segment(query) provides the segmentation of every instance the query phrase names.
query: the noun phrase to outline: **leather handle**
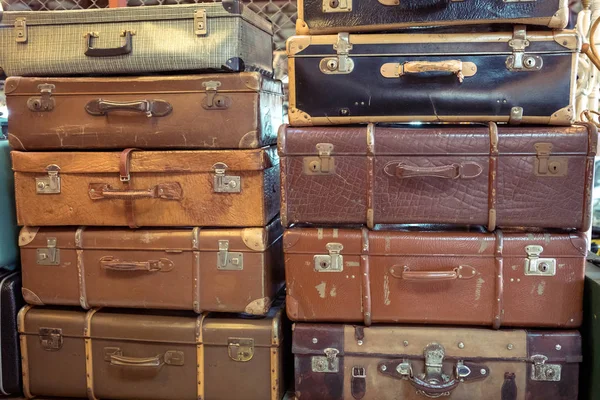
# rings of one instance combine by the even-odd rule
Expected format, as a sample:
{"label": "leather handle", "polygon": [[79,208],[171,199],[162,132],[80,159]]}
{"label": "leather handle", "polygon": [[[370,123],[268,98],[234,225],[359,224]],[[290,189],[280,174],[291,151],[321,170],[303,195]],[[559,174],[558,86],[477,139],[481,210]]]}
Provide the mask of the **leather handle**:
{"label": "leather handle", "polygon": [[99,34],[95,32],[91,32],[86,35],[87,41],[87,48],[84,54],[89,57],[109,57],[125,55],[132,53],[132,38],[134,33],[130,31],[124,31],[121,35],[125,37],[125,42],[122,46],[114,48],[94,48],[92,44],[93,38],[98,38]]}
{"label": "leather handle", "polygon": [[[414,11],[416,10],[437,9],[444,8],[448,6],[452,0],[439,0],[431,2],[423,1],[408,0],[403,2],[406,7],[406,3],[409,3],[410,9]],[[381,5],[388,6],[401,6],[401,0],[378,0]]]}
{"label": "leather handle", "polygon": [[154,199],[173,200],[181,200],[183,193],[181,185],[176,182],[172,183],[165,183],[157,185],[148,189],[114,189],[111,185],[104,183],[90,183],[88,189],[89,197],[93,200],[109,199],[116,200]]}
{"label": "leather handle", "polygon": [[140,113],[144,113],[148,117],[163,117],[171,113],[173,109],[171,104],[163,100],[141,100],[125,102],[121,102],[99,99],[95,99],[86,104],[85,109],[88,114],[95,116],[104,116],[110,112],[117,111],[127,111]]}
{"label": "leather handle", "polygon": [[472,278],[477,275],[475,268],[467,265],[462,265],[450,270],[442,271],[422,271],[412,270],[407,266],[403,266],[395,265],[390,268],[389,272],[393,277],[407,281],[418,281],[422,282],[437,281],[451,281],[459,279],[463,280]]}
{"label": "leather handle", "polygon": [[381,68],[381,73],[384,78],[398,78],[408,74],[417,74],[429,72],[449,72],[455,74],[460,82],[462,83],[465,77],[469,77],[474,76],[477,72],[477,66],[471,62],[463,62],[459,60],[447,60],[443,61],[411,61],[403,63],[386,63]]}
{"label": "leather handle", "polygon": [[429,383],[411,374],[408,378],[413,387],[417,390],[417,392],[427,397],[432,398],[436,398],[444,396],[456,389],[460,383],[459,379],[454,378],[450,381],[438,384]]}
{"label": "leather handle", "polygon": [[159,272],[170,272],[173,268],[174,264],[171,260],[164,258],[158,260],[138,261],[123,261],[110,256],[106,256],[100,259],[100,264],[103,269],[114,271],[136,271]]}
{"label": "leather handle", "polygon": [[401,162],[394,161],[385,165],[384,171],[388,176],[395,177],[402,179],[420,177],[427,177],[447,179],[472,179],[478,177],[483,172],[483,168],[478,164],[474,162],[454,163],[442,166],[428,167],[411,166]]}
{"label": "leather handle", "polygon": [[110,357],[110,365],[114,366],[137,367],[152,368],[156,368],[161,367],[164,363],[164,359],[163,355],[159,355],[152,357],[144,358],[130,357],[124,356],[120,354],[111,354]]}

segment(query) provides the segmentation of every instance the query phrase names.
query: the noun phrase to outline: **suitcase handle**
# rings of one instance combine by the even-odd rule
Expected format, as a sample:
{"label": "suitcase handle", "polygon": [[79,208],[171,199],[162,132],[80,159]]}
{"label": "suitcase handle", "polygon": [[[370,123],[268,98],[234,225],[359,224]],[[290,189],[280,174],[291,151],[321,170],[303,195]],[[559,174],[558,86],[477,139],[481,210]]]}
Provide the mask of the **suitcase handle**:
{"label": "suitcase handle", "polygon": [[90,183],[88,189],[90,199],[95,200],[110,199],[117,200],[153,199],[174,200],[181,201],[183,192],[180,184],[176,182],[170,182],[157,185],[148,189],[114,189],[111,185],[103,183]]}
{"label": "suitcase handle", "polygon": [[450,179],[472,179],[478,177],[483,172],[483,168],[478,164],[474,162],[456,163],[435,167],[425,167],[411,166],[400,162],[394,161],[385,165],[384,172],[389,176],[400,178],[427,177]]}
{"label": "suitcase handle", "polygon": [[87,113],[93,116],[104,116],[110,112],[115,111],[127,111],[145,113],[147,117],[163,117],[171,113],[173,109],[170,103],[163,100],[143,100],[127,102],[119,102],[100,99],[95,99],[86,104],[85,109]]}
{"label": "suitcase handle", "polygon": [[158,355],[154,357],[142,358],[129,357],[123,356],[119,354],[112,354],[110,357],[110,365],[117,366],[142,367],[158,368],[164,364],[163,357],[162,355]]}
{"label": "suitcase handle", "polygon": [[380,71],[383,77],[388,78],[398,78],[407,74],[416,74],[428,72],[450,72],[456,75],[460,83],[464,82],[464,78],[474,76],[477,72],[477,66],[471,62],[463,62],[459,60],[446,60],[444,61],[411,61],[403,63],[387,63],[382,66]]}
{"label": "suitcase handle", "polygon": [[173,270],[174,264],[171,260],[164,258],[157,260],[152,260],[140,262],[132,261],[123,261],[110,256],[105,256],[100,259],[100,264],[103,269],[115,271],[136,271],[159,272],[168,272]]}
{"label": "suitcase handle", "polygon": [[[419,10],[425,10],[429,9],[433,10],[437,10],[448,7],[452,0],[445,0],[429,2],[425,2],[412,0],[410,0],[404,3],[410,3],[403,6],[410,6],[410,10],[416,11]],[[400,6],[402,0],[378,0],[381,5],[388,6]]]}
{"label": "suitcase handle", "polygon": [[475,268],[467,265],[462,265],[449,271],[411,271],[408,266],[400,266],[396,265],[391,267],[389,271],[393,277],[409,281],[444,281],[461,279],[461,280],[473,278],[476,274]]}
{"label": "suitcase handle", "polygon": [[93,38],[98,38],[99,36],[98,32],[91,32],[86,34],[87,44],[87,48],[84,54],[90,57],[108,57],[119,56],[129,54],[132,52],[132,37],[135,33],[132,31],[122,31],[121,36],[125,38],[125,42],[122,46],[114,48],[94,48],[92,44]]}

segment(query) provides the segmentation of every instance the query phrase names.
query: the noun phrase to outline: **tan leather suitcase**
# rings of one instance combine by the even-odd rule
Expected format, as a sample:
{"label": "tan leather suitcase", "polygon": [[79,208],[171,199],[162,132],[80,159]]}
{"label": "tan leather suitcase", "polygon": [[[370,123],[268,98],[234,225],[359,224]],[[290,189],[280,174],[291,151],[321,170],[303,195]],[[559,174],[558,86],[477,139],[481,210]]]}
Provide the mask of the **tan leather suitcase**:
{"label": "tan leather suitcase", "polygon": [[265,227],[279,212],[279,160],[274,147],[253,150],[209,151],[140,151],[129,149],[122,152],[12,152],[18,221],[21,226],[161,226]]}
{"label": "tan leather suitcase", "polygon": [[186,312],[135,312],[116,309],[91,310],[87,312],[65,308],[24,308],[19,315],[19,326],[24,374],[24,393],[27,398],[42,397],[105,399],[218,400],[281,400],[285,394],[284,364],[291,339],[283,311],[280,305],[271,310],[266,317],[243,318],[234,314],[208,314],[198,315]]}
{"label": "tan leather suitcase", "polygon": [[382,326],[366,328],[359,326],[304,324],[295,324],[293,336],[293,350],[295,357],[295,372],[296,398],[304,400],[422,400],[428,398],[448,398],[454,400],[576,400],[578,396],[578,381],[582,355],[580,334],[575,331],[538,331],[512,330],[492,331],[484,329],[410,327],[406,326]]}
{"label": "tan leather suitcase", "polygon": [[486,326],[497,328],[502,326],[576,328],[582,323],[582,305],[587,241],[584,233],[505,233],[498,229],[495,233],[473,232],[408,231],[370,231],[366,229],[337,229],[293,228],[284,233],[284,245],[287,291],[287,310],[289,318],[296,321],[387,323],[401,323]]}
{"label": "tan leather suitcase", "polygon": [[266,314],[277,294],[283,288],[282,228],[278,219],[265,228],[223,229],[188,228],[184,229],[125,229],[84,227],[76,228],[23,228],[20,235],[21,260],[24,282],[23,294],[29,304],[42,305],[76,305],[88,309],[92,307],[119,307],[206,311],[234,312],[261,315]]}
{"label": "tan leather suitcase", "polygon": [[183,149],[206,148],[223,149],[256,148],[276,143],[276,131],[283,122],[283,95],[281,82],[266,78],[256,72],[252,73],[141,77],[71,78],[38,78],[8,77],[5,87],[10,118],[9,140],[13,149],[26,151],[49,150],[123,149],[131,147],[149,149]]}

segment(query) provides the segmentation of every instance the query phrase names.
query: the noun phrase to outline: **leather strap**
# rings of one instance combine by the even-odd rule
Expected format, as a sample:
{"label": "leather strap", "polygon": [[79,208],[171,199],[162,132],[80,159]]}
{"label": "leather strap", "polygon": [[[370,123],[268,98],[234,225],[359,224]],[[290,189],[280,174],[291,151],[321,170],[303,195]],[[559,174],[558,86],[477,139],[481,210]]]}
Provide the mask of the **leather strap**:
{"label": "leather strap", "polygon": [[[120,174],[120,179],[122,183],[125,190],[130,190],[130,183],[131,179],[130,168],[130,157],[132,152],[138,150],[134,148],[129,148],[122,151],[120,158],[119,166]],[[133,199],[125,199],[125,210],[128,223],[129,227],[133,229],[138,228],[138,227],[135,221],[135,217],[133,203]]]}
{"label": "leather strap", "polygon": [[365,326],[370,326],[372,321],[372,307],[370,285],[369,251],[369,230],[366,228],[362,228],[362,241],[361,270],[361,280],[363,289],[362,292],[363,318]]}
{"label": "leather strap", "polygon": [[490,144],[488,188],[488,224],[487,229],[490,231],[495,231],[497,220],[497,213],[496,209],[497,199],[497,183],[498,161],[498,144],[499,138],[497,125],[492,122],[489,125]]}
{"label": "leather strap", "polygon": [[373,229],[375,224],[374,219],[374,201],[375,193],[374,195],[375,165],[375,125],[370,123],[367,127],[367,131],[366,135],[367,141],[367,210],[366,220],[368,229]]}
{"label": "leather strap", "polygon": [[354,366],[352,370],[351,385],[351,392],[354,399],[359,400],[363,399],[366,393],[366,377],[365,368],[361,367]]}
{"label": "leather strap", "polygon": [[501,400],[517,400],[517,387],[515,381],[515,373],[509,372],[505,372],[504,377],[504,382],[501,389]]}
{"label": "leather strap", "polygon": [[503,321],[504,315],[503,301],[504,291],[503,284],[504,280],[503,271],[503,233],[499,228],[494,234],[496,239],[495,258],[495,269],[496,279],[495,292],[496,306],[494,307],[493,326],[494,329],[499,329]]}

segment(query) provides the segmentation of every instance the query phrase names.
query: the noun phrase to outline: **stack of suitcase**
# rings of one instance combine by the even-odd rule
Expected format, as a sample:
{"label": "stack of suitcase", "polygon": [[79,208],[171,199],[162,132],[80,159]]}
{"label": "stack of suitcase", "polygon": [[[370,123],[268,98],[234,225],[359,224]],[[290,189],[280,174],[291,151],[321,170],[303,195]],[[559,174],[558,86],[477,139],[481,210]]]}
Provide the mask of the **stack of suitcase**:
{"label": "stack of suitcase", "polygon": [[[597,133],[593,124],[576,125],[573,108],[575,73],[581,42],[575,31],[561,30],[567,25],[568,9],[565,1],[512,2],[341,0],[337,1],[305,0],[299,3],[298,35],[287,42],[290,80],[290,124],[279,131],[282,186],[281,220],[287,229],[284,235],[288,315],[294,322],[295,386],[297,399],[414,399],[427,398],[527,400],[576,399],[582,350],[578,328],[581,324],[584,269],[591,212],[591,196]],[[390,33],[399,29],[441,25],[464,25]]]}
{"label": "stack of suitcase", "polygon": [[272,72],[272,27],[238,1],[227,0],[217,3],[123,9],[25,13],[5,12],[0,25],[0,55],[7,78],[6,87],[18,223],[23,226],[19,238],[23,268],[23,295],[28,304],[19,314],[24,394],[29,398],[40,396],[134,399],[280,400],[283,396],[283,344],[287,339],[280,295],[283,289],[282,228],[279,218],[279,160],[275,146],[277,129],[282,122],[282,83],[269,78]]}

